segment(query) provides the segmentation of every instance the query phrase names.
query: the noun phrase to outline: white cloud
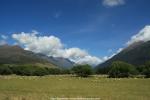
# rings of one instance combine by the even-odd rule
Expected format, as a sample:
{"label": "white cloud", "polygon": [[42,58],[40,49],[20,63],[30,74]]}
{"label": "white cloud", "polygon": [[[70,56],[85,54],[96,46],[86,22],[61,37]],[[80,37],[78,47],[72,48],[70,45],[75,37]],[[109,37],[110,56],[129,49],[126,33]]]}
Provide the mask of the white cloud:
{"label": "white cloud", "polygon": [[57,56],[57,54],[58,50],[62,48],[63,46],[63,45],[60,40],[60,39],[54,36],[37,36],[37,31],[36,34],[33,30],[32,33],[26,33],[22,32],[19,34],[13,34],[12,37],[17,40],[20,44],[24,45],[26,50],[28,50],[32,51],[36,53],[43,53],[49,56]]}
{"label": "white cloud", "polygon": [[148,25],[146,26],[135,35],[131,37],[131,39],[125,44],[129,45],[133,44],[133,43],[141,41],[145,42],[150,41],[150,25]]}
{"label": "white cloud", "polygon": [[[133,44],[133,43],[140,42],[140,41],[145,42],[150,41],[150,25],[148,25],[146,26],[136,34],[132,36],[130,40],[126,43],[127,47]],[[107,56],[103,57],[104,62],[105,61],[111,58],[122,51],[124,48],[119,48],[117,51],[110,56]]]}
{"label": "white cloud", "polygon": [[125,0],[103,0],[103,2],[102,2],[104,6],[111,7],[122,5],[126,4],[125,3]]}
{"label": "white cloud", "polygon": [[102,60],[97,57],[92,56],[88,55],[89,56],[86,56],[80,59],[78,59],[75,61],[79,64],[85,64],[94,65],[92,66],[99,64],[103,62],[103,60]]}
{"label": "white cloud", "polygon": [[94,56],[92,56],[85,50],[81,50],[83,49],[72,47],[74,48],[64,48],[64,45],[58,37],[52,36],[38,36],[38,32],[36,31],[31,31],[33,32],[29,33],[22,32],[18,34],[14,34],[13,33],[12,38],[16,40],[22,45],[24,45],[25,49],[28,50],[32,51],[36,53],[42,53],[47,55],[48,56],[60,57],[64,57],[69,59],[79,64],[85,64],[96,65],[102,62],[103,61],[99,58]]}
{"label": "white cloud", "polygon": [[1,35],[1,38],[5,40],[8,39],[8,36],[4,35]]}
{"label": "white cloud", "polygon": [[119,48],[117,51],[110,56],[107,56],[103,57],[104,62],[105,61],[112,58],[113,57],[122,51],[124,48]]}

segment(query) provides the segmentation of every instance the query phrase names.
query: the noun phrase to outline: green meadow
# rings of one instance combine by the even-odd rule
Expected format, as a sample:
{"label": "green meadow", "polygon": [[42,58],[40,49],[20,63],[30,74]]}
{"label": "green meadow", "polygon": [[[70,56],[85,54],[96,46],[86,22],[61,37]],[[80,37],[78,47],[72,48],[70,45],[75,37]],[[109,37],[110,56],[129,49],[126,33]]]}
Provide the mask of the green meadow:
{"label": "green meadow", "polygon": [[107,78],[104,76],[95,76],[87,78],[83,78],[70,76],[69,75],[45,76],[40,77],[34,76],[18,76],[12,75],[10,76],[0,76],[0,100],[50,100],[53,98],[100,98],[100,100],[149,100],[150,96],[150,79],[138,78],[123,78],[119,79],[111,78]]}

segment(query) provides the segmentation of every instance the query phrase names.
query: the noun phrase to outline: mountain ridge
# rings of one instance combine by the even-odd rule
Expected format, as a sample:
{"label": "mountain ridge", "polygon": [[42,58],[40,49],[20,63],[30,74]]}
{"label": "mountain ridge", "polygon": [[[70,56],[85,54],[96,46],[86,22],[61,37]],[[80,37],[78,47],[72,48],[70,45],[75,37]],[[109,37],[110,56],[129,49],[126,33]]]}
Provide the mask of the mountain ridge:
{"label": "mountain ridge", "polygon": [[68,59],[63,58],[59,59],[54,57],[49,57],[43,54],[38,53],[34,53],[31,51],[25,50],[19,46],[17,45],[12,46],[7,44],[5,45],[1,45],[0,48],[0,64],[30,64],[37,65],[48,66],[53,67],[66,68],[73,67],[74,63],[72,62]]}
{"label": "mountain ridge", "polygon": [[132,64],[136,66],[141,65],[150,60],[150,41],[145,42],[141,41],[139,42],[137,42],[131,45],[130,45],[123,50],[121,52],[114,56],[110,59],[101,64],[99,64],[96,68],[102,67],[106,67],[110,65],[113,61],[122,61]]}

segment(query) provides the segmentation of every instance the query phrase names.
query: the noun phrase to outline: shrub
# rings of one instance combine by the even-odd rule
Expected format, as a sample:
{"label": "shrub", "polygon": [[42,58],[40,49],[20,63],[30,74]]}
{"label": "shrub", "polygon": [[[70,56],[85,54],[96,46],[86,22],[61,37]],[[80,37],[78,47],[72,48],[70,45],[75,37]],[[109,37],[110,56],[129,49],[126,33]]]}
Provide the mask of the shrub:
{"label": "shrub", "polygon": [[110,78],[122,78],[129,77],[129,76],[137,74],[137,71],[133,65],[120,61],[116,61],[112,63],[110,69],[109,73],[108,73]]}
{"label": "shrub", "polygon": [[32,76],[35,70],[34,66],[13,66],[12,69],[13,73],[17,75],[20,75],[25,76],[23,75],[28,76]]}
{"label": "shrub", "polygon": [[0,68],[0,75],[8,75],[12,74],[12,72],[9,66],[7,66],[1,65]]}
{"label": "shrub", "polygon": [[146,63],[144,69],[143,68],[143,73],[145,76],[145,78],[150,78],[150,61]]}
{"label": "shrub", "polygon": [[33,66],[28,65],[26,66],[13,66],[12,69],[13,73],[17,75],[28,76],[40,76],[47,75],[48,74],[48,70],[47,69],[43,67]]}
{"label": "shrub", "polygon": [[50,74],[49,73],[47,69],[42,67],[36,67],[33,75],[38,76],[42,76]]}
{"label": "shrub", "polygon": [[78,76],[83,77],[87,77],[92,74],[93,71],[92,70],[91,66],[87,65],[79,65],[72,68],[73,73],[77,75]]}
{"label": "shrub", "polygon": [[143,75],[145,73],[143,73],[146,67],[144,66],[146,65],[139,65],[141,66],[137,66],[136,69],[138,70],[139,74]]}
{"label": "shrub", "polygon": [[96,70],[96,74],[108,74],[108,73],[110,69],[110,67],[102,67],[95,69]]}
{"label": "shrub", "polygon": [[61,74],[71,74],[71,70],[69,69],[62,69],[61,72]]}
{"label": "shrub", "polygon": [[64,74],[70,74],[70,70],[69,69],[65,69],[53,68],[43,67],[28,65],[9,65],[11,66],[5,65],[0,65],[0,75],[5,75],[14,74],[24,76],[40,76],[49,75]]}
{"label": "shrub", "polygon": [[47,68],[49,76],[50,75],[52,75],[61,74],[61,70],[58,68]]}

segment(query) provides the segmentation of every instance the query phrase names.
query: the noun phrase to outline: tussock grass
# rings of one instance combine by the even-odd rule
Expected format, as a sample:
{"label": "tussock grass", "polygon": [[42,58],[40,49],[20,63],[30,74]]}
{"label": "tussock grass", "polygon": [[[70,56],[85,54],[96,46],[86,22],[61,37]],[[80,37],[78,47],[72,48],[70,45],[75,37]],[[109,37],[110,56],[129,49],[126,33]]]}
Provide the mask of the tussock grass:
{"label": "tussock grass", "polygon": [[66,75],[60,76],[62,75],[48,76],[39,77],[35,76],[17,76],[13,75],[11,76],[0,76],[0,100],[52,100],[50,99],[55,97],[70,98],[74,98],[81,97],[85,98],[86,97],[90,97],[101,98],[101,100],[149,100],[150,96],[150,79],[138,78],[126,78],[120,79],[106,78],[106,76],[95,76],[87,78],[74,77],[72,76]]}

